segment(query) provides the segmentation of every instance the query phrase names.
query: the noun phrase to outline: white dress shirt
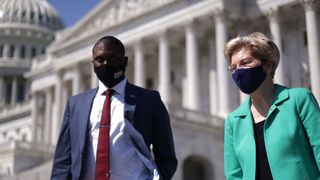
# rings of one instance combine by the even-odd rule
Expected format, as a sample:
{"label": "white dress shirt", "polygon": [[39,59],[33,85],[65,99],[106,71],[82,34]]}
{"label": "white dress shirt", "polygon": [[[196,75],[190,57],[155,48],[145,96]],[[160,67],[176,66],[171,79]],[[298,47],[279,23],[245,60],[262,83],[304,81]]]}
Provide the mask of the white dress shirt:
{"label": "white dress shirt", "polygon": [[[128,133],[126,129],[126,124],[129,123],[124,117],[125,101],[124,103],[125,93],[125,87],[127,82],[126,78],[111,89],[115,90],[111,98],[111,102],[110,111],[111,118],[110,141],[109,140],[110,158],[111,180],[143,180],[148,178],[148,172],[143,162],[139,157],[132,143]],[[95,162],[99,133],[99,129],[103,106],[105,98],[103,94],[107,89],[103,83],[99,81],[99,86],[98,91],[94,99],[91,111],[90,118],[90,125],[91,125],[89,142],[87,144],[91,146],[91,152],[94,155],[88,156],[88,164],[84,170],[85,172],[85,179],[94,179],[95,173]]]}

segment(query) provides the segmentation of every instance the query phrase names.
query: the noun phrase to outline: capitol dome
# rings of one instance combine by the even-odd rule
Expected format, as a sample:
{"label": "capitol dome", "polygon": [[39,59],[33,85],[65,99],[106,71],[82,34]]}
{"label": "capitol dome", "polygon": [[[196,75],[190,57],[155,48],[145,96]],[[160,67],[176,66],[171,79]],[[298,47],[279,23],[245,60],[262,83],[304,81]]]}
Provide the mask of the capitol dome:
{"label": "capitol dome", "polygon": [[20,24],[36,26],[52,30],[58,30],[64,27],[61,19],[55,9],[45,0],[0,0],[0,24],[4,25],[5,24]]}
{"label": "capitol dome", "polygon": [[57,30],[61,30],[64,26],[56,10],[45,0],[0,0],[0,109],[9,105],[13,107],[21,103],[28,102],[29,80],[24,77],[24,74],[30,70],[32,63],[36,61],[38,57],[45,55],[47,46],[54,41]]}

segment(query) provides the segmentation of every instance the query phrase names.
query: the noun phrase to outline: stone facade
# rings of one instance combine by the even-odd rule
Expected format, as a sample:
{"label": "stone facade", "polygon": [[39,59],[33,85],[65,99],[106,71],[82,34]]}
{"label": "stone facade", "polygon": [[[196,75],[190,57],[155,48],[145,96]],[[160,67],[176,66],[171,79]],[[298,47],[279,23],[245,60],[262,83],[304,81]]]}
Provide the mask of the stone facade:
{"label": "stone facade", "polygon": [[[223,179],[223,119],[246,98],[235,86],[227,69],[228,64],[223,55],[224,44],[231,38],[239,34],[243,35],[256,31],[260,31],[273,38],[281,50],[281,60],[276,73],[274,81],[291,87],[306,87],[312,90],[318,101],[320,100],[319,53],[319,5],[317,1],[307,0],[242,0],[171,0],[155,1],[133,0],[104,0],[75,25],[56,34],[56,39],[47,49],[46,53],[34,59],[31,70],[23,76],[31,82],[29,90],[30,97],[20,108],[3,109],[0,113],[0,140],[7,143],[8,139],[6,128],[17,131],[13,124],[18,119],[27,119],[27,129],[23,131],[28,134],[29,147],[41,150],[40,146],[52,149],[55,145],[59,132],[64,106],[69,96],[97,86],[97,79],[92,69],[91,58],[92,45],[96,40],[105,35],[115,35],[124,42],[129,60],[126,75],[130,82],[147,88],[158,89],[170,112],[179,165],[174,179],[196,180]],[[40,167],[28,172],[23,172],[20,176],[28,175],[33,178],[40,173],[44,179],[49,176],[50,168],[47,161],[45,169]],[[11,141],[20,141],[23,135],[17,135]],[[43,155],[37,158],[43,161]],[[8,174],[17,174],[16,170]]]}

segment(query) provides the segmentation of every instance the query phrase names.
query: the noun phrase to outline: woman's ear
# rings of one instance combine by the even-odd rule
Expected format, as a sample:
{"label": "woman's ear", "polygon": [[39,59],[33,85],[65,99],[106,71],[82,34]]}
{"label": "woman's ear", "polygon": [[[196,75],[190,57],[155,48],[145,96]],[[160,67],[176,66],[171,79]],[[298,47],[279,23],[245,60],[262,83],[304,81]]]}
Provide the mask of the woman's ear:
{"label": "woman's ear", "polygon": [[265,71],[268,73],[271,73],[273,71],[275,64],[273,61],[267,61],[263,64],[265,65],[263,66]]}

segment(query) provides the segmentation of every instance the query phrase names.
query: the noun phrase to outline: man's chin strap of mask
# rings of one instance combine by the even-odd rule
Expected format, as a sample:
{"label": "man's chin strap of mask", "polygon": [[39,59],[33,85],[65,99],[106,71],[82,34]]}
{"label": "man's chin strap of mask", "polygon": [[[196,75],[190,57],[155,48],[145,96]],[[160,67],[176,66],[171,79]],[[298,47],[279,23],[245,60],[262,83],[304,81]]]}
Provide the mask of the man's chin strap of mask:
{"label": "man's chin strap of mask", "polygon": [[94,65],[94,71],[96,74],[99,80],[104,83],[107,87],[111,88],[113,87],[120,82],[125,78],[124,71],[125,71],[125,67],[121,65],[122,66],[115,66],[105,65],[101,65],[103,66],[95,67]]}

